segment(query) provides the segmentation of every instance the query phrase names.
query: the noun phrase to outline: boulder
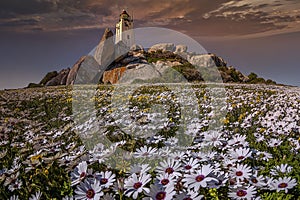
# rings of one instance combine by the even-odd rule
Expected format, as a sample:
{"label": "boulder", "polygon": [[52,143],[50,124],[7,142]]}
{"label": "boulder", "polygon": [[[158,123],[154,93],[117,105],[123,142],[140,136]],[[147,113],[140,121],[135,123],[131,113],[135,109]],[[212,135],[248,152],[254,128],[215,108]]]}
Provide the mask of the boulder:
{"label": "boulder", "polygon": [[146,59],[145,55],[143,53],[139,52],[132,52],[132,55],[135,57],[137,57],[141,59]]}
{"label": "boulder", "polygon": [[141,59],[138,57],[132,56],[128,56],[130,57],[127,57],[121,60],[120,63],[123,65],[128,65],[130,63],[139,61]]}
{"label": "boulder", "polygon": [[130,51],[144,51],[144,49],[142,45],[133,44],[135,45],[131,46]]}
{"label": "boulder", "polygon": [[27,87],[28,88],[34,88],[43,87],[43,85],[34,83],[29,83]]}
{"label": "boulder", "polygon": [[188,60],[191,64],[196,65],[202,67],[216,67],[227,66],[227,63],[221,58],[213,54],[202,54],[200,55],[196,55],[190,56],[189,55]]}
{"label": "boulder", "polygon": [[154,52],[158,50],[162,50],[164,53],[164,51],[168,51],[173,52],[175,48],[175,45],[172,43],[159,43],[161,44],[156,44],[151,47],[150,48],[148,51],[149,52]]}
{"label": "boulder", "polygon": [[182,65],[183,64],[177,61],[173,62],[169,61],[162,61],[160,60],[158,61],[154,64],[155,69],[161,73],[161,74],[167,69],[171,67],[178,66],[178,65]]}
{"label": "boulder", "polygon": [[114,84],[118,83],[119,80],[123,74],[126,70],[126,67],[120,67],[118,68],[117,68],[107,71],[106,70],[103,74],[102,82],[105,84]]}
{"label": "boulder", "polygon": [[100,80],[100,78],[105,70],[105,66],[100,66],[93,56],[86,56],[86,57],[83,61],[79,66],[74,83],[75,84],[98,84]]}
{"label": "boulder", "polygon": [[73,66],[70,71],[67,78],[66,85],[70,85],[74,84],[74,82],[76,78],[77,73],[82,62],[85,60],[86,56],[82,56]]}
{"label": "boulder", "polygon": [[44,85],[48,86],[64,85],[66,85],[67,76],[68,76],[70,69],[71,68],[66,68],[68,69],[64,69],[59,72],[58,75],[53,78]]}
{"label": "boulder", "polygon": [[175,53],[182,52],[180,53],[185,52],[183,53],[187,52],[187,46],[185,45],[176,45],[175,49]]}
{"label": "boulder", "polygon": [[141,80],[145,81],[161,77],[161,74],[157,71],[153,65],[149,64],[138,64],[134,67],[129,69],[126,69],[125,71],[118,82],[121,83],[132,83],[135,81]]}
{"label": "boulder", "polygon": [[107,66],[114,60],[115,48],[113,38],[113,32],[108,28],[107,27],[99,43],[96,48],[94,55],[95,60],[97,61],[99,65],[106,66]]}
{"label": "boulder", "polygon": [[47,73],[43,79],[41,80],[39,84],[42,85],[44,85],[48,82],[53,78],[57,76],[58,74],[58,72],[57,71],[53,71],[48,73]]}
{"label": "boulder", "polygon": [[127,55],[130,50],[129,48],[124,42],[120,41],[115,45],[114,50],[114,60],[124,59],[122,58],[127,57]]}

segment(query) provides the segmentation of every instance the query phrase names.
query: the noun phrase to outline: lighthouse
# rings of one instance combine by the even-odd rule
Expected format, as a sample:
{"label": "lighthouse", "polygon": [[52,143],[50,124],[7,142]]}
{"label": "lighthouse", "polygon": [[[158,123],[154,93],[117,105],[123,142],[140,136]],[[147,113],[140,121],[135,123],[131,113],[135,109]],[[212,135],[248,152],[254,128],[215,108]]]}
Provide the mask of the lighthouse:
{"label": "lighthouse", "polygon": [[133,20],[131,16],[127,13],[125,9],[124,9],[120,15],[118,24],[117,22],[116,25],[116,31],[115,40],[115,44],[119,43],[121,41],[128,47],[130,48],[134,43],[134,37],[133,24]]}

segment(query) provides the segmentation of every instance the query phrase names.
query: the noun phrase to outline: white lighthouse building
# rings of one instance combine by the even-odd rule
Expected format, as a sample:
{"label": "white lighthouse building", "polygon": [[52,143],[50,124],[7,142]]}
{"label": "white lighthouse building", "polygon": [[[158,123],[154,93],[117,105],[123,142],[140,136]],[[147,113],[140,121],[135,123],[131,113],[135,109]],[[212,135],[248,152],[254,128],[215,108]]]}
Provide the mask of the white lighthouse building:
{"label": "white lighthouse building", "polygon": [[133,20],[130,15],[125,11],[127,10],[123,10],[121,14],[120,13],[119,21],[120,22],[116,23],[116,29],[115,44],[116,44],[121,41],[128,47],[130,48],[133,44],[134,46],[134,37],[133,24]]}

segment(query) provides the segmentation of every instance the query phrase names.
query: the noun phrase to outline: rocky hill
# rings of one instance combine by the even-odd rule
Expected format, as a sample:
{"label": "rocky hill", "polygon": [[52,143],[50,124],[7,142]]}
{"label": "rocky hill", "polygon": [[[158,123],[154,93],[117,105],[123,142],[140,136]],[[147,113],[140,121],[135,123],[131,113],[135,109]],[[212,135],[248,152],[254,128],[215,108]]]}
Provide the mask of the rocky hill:
{"label": "rocky hill", "polygon": [[76,83],[99,83],[106,84],[142,82],[155,82],[159,81],[176,82],[186,81],[190,82],[213,81],[222,81],[226,83],[230,82],[235,83],[258,83],[277,84],[273,81],[269,80],[265,81],[263,78],[259,78],[253,73],[248,76],[244,75],[232,66],[227,66],[227,62],[215,54],[199,54],[188,52],[187,46],[183,45],[175,45],[171,43],[156,44],[147,50],[139,45],[134,45],[129,49],[121,42],[115,45],[112,38],[113,34],[109,29],[106,29],[104,34],[97,47],[93,55],[82,56],[71,68],[63,69],[59,72],[54,71],[49,73],[41,80],[39,84],[29,84],[30,87],[66,85],[73,85],[76,79]]}

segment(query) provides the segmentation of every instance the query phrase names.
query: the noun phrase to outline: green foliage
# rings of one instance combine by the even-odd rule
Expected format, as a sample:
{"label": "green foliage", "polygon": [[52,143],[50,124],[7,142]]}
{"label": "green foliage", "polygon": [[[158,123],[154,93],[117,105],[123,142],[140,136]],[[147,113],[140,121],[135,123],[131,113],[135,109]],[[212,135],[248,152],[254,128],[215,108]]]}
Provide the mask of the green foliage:
{"label": "green foliage", "polygon": [[248,83],[255,84],[264,84],[275,85],[276,83],[275,81],[269,80],[271,79],[265,80],[264,78],[258,77],[258,75],[252,72],[252,73],[249,74],[248,77],[249,78]]}
{"label": "green foliage", "polygon": [[258,78],[257,74],[256,74],[252,72],[248,75],[249,81],[250,81],[254,80]]}
{"label": "green foliage", "polygon": [[151,63],[155,63],[160,60],[163,61],[169,61],[173,62],[177,61],[182,63],[186,63],[187,61],[180,56],[171,52],[167,51],[157,50],[158,51],[150,52],[145,52],[145,54],[144,54],[147,60],[147,62]]}

